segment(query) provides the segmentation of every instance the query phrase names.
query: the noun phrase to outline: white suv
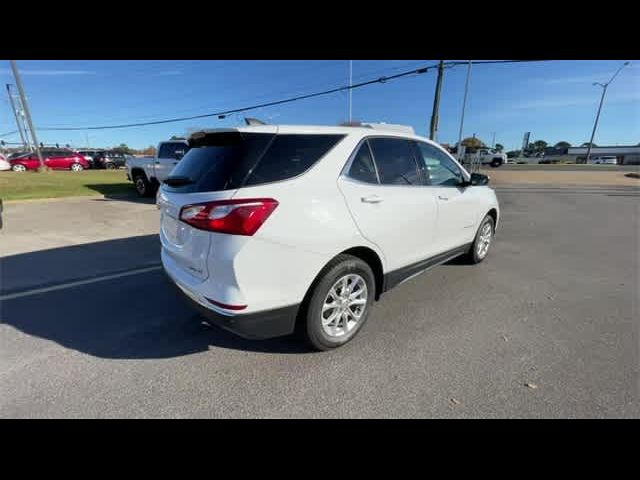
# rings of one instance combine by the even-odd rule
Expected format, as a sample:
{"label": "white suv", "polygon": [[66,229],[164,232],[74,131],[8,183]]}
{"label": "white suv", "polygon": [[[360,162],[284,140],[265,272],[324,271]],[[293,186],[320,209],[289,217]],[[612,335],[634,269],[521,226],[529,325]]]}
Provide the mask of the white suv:
{"label": "white suv", "polygon": [[189,138],[190,149],[162,185],[157,199],[161,214],[162,263],[167,274],[208,321],[248,338],[263,339],[301,331],[315,348],[324,350],[340,346],[352,339],[366,321],[373,303],[382,293],[429,268],[464,254],[473,264],[485,259],[499,220],[499,205],[494,191],[487,186],[488,176],[469,173],[437,144],[407,131],[382,124],[359,126],[327,127],[307,126],[252,126],[196,132]]}

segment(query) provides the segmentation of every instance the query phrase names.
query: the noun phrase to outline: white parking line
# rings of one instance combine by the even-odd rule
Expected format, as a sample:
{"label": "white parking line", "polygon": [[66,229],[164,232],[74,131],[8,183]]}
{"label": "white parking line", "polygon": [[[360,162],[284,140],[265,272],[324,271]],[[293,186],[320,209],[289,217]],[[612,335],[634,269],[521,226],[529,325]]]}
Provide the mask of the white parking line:
{"label": "white parking line", "polygon": [[19,292],[0,296],[0,301],[8,300],[18,298],[65,289],[119,278],[155,271],[162,269],[162,265],[136,269],[120,273],[91,278],[89,279],[71,282]]}

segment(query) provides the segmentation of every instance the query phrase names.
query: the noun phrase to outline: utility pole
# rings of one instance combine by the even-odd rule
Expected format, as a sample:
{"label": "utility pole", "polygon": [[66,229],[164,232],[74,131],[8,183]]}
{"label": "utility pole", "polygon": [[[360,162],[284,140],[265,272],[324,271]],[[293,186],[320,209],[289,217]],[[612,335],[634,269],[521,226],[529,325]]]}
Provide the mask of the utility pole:
{"label": "utility pole", "polygon": [[23,131],[23,127],[19,117],[18,110],[15,104],[13,96],[11,92],[11,85],[6,83],[6,87],[11,107],[15,117],[16,123],[21,140],[24,146],[25,150],[29,150],[25,136],[25,132]]}
{"label": "utility pole", "polygon": [[15,60],[10,60],[11,65],[20,97],[21,101],[31,134],[31,137],[34,143],[39,160],[41,172],[45,167],[39,144],[37,138],[36,133],[31,117],[29,108],[26,99],[20,76],[18,70]]}
{"label": "utility pole", "polygon": [[[349,88],[349,117],[348,119],[350,123],[352,120],[352,88]],[[349,62],[349,87],[353,86],[352,85],[352,68],[353,62],[351,59]]]}
{"label": "utility pole", "polygon": [[432,114],[430,128],[430,139],[434,141],[436,140],[438,125],[439,108],[441,91],[442,84],[444,72],[444,61],[440,59],[438,67],[438,73]]}
{"label": "utility pole", "polygon": [[593,83],[594,86],[599,86],[603,89],[597,113],[588,147],[585,164],[588,164],[590,158],[594,137],[596,132],[601,111],[606,93],[608,87],[624,67],[631,63],[627,61],[619,68],[608,82],[603,84],[596,82]]}
{"label": "utility pole", "polygon": [[463,129],[464,121],[466,106],[468,92],[471,74],[471,70],[472,64],[471,60],[469,60],[464,94],[463,104],[461,118],[457,149],[457,157],[458,161],[461,161],[461,154],[460,156],[462,146],[461,141],[462,143]]}
{"label": "utility pole", "polygon": [[493,137],[492,140],[492,148],[495,148],[495,142],[496,132],[492,132]]}

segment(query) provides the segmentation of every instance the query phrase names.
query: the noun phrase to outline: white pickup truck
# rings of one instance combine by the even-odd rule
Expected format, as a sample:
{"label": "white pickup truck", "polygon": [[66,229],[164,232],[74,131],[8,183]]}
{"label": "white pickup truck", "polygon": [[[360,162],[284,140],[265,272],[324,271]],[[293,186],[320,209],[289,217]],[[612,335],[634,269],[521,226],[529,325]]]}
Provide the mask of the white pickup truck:
{"label": "white pickup truck", "polygon": [[495,150],[491,149],[481,149],[476,153],[479,159],[479,163],[485,165],[489,164],[491,167],[495,168],[499,167],[504,164],[508,163],[507,156],[505,153],[501,153]]}
{"label": "white pickup truck", "polygon": [[175,166],[189,149],[188,144],[186,140],[171,140],[158,143],[156,156],[128,158],[125,163],[127,171],[127,178],[133,182],[139,196],[144,197],[152,196],[156,191],[158,187],[169,175]]}

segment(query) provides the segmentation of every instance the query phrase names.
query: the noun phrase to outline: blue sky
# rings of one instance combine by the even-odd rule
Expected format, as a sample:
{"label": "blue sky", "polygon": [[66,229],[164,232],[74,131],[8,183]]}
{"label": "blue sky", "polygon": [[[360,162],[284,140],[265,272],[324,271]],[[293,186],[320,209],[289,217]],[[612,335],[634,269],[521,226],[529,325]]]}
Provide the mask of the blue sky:
{"label": "blue sky", "polygon": [[[348,60],[255,61],[52,61],[18,61],[36,127],[71,126],[90,126],[126,123],[200,114],[259,103],[341,86],[348,82]],[[606,82],[623,61],[560,61],[520,64],[474,65],[465,120],[464,136],[475,134],[489,144],[493,136],[509,150],[519,147],[524,131],[532,131],[531,140],[543,139],[550,143],[566,140],[575,145],[588,141],[601,92],[592,82]],[[39,131],[39,141],[84,146],[88,137],[91,146],[111,146],[123,143],[135,148],[145,147],[174,135],[183,135],[190,129],[232,126],[242,123],[243,115],[259,118],[271,123],[334,125],[346,119],[348,93],[337,94],[254,111],[220,120],[215,117],[163,125],[100,131],[56,132]],[[425,74],[353,90],[353,119],[412,125],[418,134],[426,135],[430,120],[436,76],[434,69]],[[597,144],[636,144],[640,142],[640,62],[635,62],[623,70],[609,89],[595,140]],[[466,71],[466,65],[446,70],[443,84],[438,141],[452,143],[457,140]],[[353,60],[353,83],[437,62],[433,60]],[[0,134],[16,129],[3,84],[13,83],[9,61],[0,61],[2,96],[0,104]],[[2,137],[6,141],[19,141],[15,135]]]}

